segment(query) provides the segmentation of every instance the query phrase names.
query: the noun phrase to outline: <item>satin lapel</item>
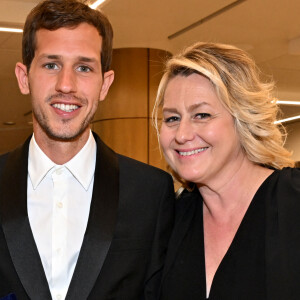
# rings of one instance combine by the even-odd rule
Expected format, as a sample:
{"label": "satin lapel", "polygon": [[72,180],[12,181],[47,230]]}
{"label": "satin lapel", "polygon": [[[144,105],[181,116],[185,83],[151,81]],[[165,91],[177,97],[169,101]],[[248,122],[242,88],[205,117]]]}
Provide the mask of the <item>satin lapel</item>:
{"label": "satin lapel", "polygon": [[92,200],[88,224],[84,239],[74,273],[67,295],[66,300],[77,300],[87,299],[93,287],[100,272],[108,252],[113,237],[117,216],[119,196],[119,171],[117,155],[110,149],[95,135],[97,146],[97,153],[93,192]]}
{"label": "satin lapel", "polygon": [[[176,258],[177,252],[179,248],[181,243],[189,229],[190,225],[195,213],[196,201],[200,200],[195,198],[199,197],[198,192],[193,192],[187,195],[187,199],[180,199],[184,205],[176,205],[176,215],[175,226],[171,237],[169,243],[168,247],[168,251],[166,259],[163,273],[162,278],[162,282],[163,282],[168,273],[169,270]],[[197,199],[194,201],[192,200]]]}
{"label": "satin lapel", "polygon": [[1,215],[2,225],[5,236],[12,260],[18,275],[30,299],[43,300],[51,299],[50,292],[38,251],[33,237],[28,218],[27,209],[27,173],[29,138],[22,147],[9,154],[8,158],[1,176],[0,183],[0,195]]}

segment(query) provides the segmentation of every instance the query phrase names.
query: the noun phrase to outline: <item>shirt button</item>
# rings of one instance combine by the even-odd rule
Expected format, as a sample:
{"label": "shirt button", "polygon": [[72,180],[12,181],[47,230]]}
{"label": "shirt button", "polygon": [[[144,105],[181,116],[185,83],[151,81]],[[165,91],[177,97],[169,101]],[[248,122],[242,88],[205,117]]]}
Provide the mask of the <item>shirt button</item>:
{"label": "shirt button", "polygon": [[62,202],[58,202],[57,205],[58,208],[63,208],[63,203]]}
{"label": "shirt button", "polygon": [[59,175],[63,174],[62,173],[62,169],[58,169],[57,171],[56,169],[56,174]]}
{"label": "shirt button", "polygon": [[61,300],[62,298],[63,297],[59,294],[57,294],[56,297],[57,300]]}

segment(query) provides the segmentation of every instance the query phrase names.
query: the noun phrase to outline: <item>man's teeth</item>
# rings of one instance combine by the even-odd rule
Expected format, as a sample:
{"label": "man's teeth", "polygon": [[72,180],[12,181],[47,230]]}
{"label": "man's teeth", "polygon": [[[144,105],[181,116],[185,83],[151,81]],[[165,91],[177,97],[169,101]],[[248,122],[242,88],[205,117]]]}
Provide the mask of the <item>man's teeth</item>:
{"label": "man's teeth", "polygon": [[76,105],[62,104],[53,104],[53,108],[54,107],[66,112],[71,112],[80,107]]}
{"label": "man's teeth", "polygon": [[187,156],[196,154],[203,151],[207,149],[207,147],[202,148],[194,150],[185,152],[179,151],[179,154],[183,156]]}

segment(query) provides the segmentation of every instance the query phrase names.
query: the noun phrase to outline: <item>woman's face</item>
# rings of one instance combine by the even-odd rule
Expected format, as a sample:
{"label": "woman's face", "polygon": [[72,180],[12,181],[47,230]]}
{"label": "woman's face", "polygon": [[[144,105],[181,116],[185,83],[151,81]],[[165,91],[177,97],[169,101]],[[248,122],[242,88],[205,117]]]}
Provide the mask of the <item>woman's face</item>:
{"label": "woman's face", "polygon": [[167,161],[171,168],[182,178],[190,182],[207,185],[211,180],[215,180],[221,176],[233,176],[232,172],[244,157],[239,141],[238,135],[235,129],[234,122],[232,117],[219,100],[212,84],[206,77],[198,74],[193,74],[186,77],[178,75],[169,81],[165,92],[163,108],[163,120],[160,135],[160,142]]}

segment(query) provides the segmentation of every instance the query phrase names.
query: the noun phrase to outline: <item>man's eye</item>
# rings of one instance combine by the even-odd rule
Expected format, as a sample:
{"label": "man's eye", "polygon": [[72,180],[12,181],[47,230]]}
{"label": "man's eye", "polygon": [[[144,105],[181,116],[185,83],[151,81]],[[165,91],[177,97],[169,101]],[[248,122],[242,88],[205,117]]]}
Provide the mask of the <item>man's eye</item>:
{"label": "man's eye", "polygon": [[207,113],[198,113],[195,115],[195,119],[202,119],[200,120],[205,119],[212,117],[211,116],[211,114]]}
{"label": "man's eye", "polygon": [[58,68],[58,66],[54,63],[48,63],[44,65],[45,68],[51,70],[57,70]]}
{"label": "man's eye", "polygon": [[91,70],[89,67],[85,66],[79,66],[77,69],[78,71],[83,72],[90,72]]}

